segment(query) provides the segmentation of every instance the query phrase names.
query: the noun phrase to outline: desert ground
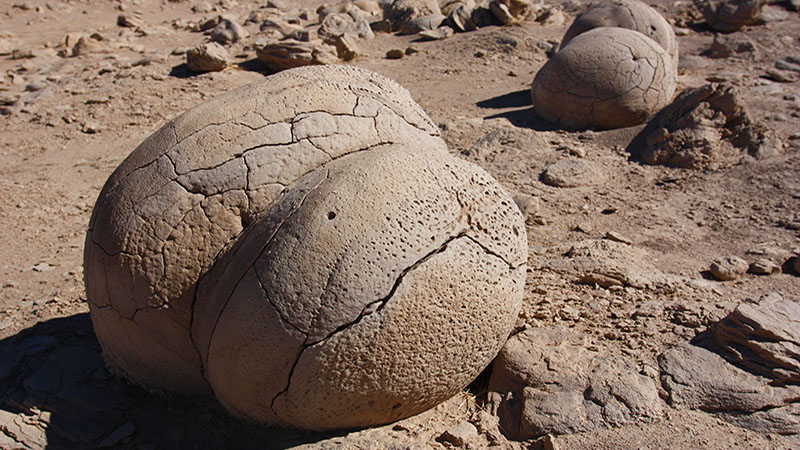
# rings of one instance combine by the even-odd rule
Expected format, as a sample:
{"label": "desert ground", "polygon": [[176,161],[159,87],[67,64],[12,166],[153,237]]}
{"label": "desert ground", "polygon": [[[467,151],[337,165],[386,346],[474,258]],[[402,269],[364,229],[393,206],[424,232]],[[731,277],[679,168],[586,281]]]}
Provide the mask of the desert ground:
{"label": "desert ground", "polygon": [[[735,411],[711,411],[670,402],[661,386],[660,414],[619,424],[519,441],[509,440],[491,413],[486,397],[489,370],[459,395],[422,414],[382,427],[331,434],[264,429],[229,416],[212,398],[192,398],[152,393],[112,376],[105,370],[86,306],[82,264],[85,234],[94,202],[110,173],[140,142],[178,114],[221,93],[271,75],[256,57],[253,45],[260,35],[258,22],[244,24],[250,36],[227,46],[233,61],[224,71],[195,74],[186,69],[186,49],[208,41],[208,34],[190,29],[205,18],[226,14],[243,24],[250,13],[266,7],[264,0],[221,0],[215,3],[157,0],[7,0],[0,3],[0,41],[7,50],[1,57],[0,176],[0,448],[188,448],[484,448],[728,448],[779,449],[800,448],[799,435],[746,428]],[[569,24],[590,2],[552,2],[564,20],[527,20],[517,25],[489,26],[436,41],[421,41],[417,36],[380,32],[358,43],[360,54],[350,64],[379,72],[403,85],[439,127],[451,153],[483,167],[517,200],[526,218],[529,249],[525,297],[515,331],[556,327],[570,331],[589,351],[629,361],[660,387],[658,357],[669,348],[687,342],[745,302],[754,303],[769,294],[800,303],[800,276],[791,265],[800,253],[800,72],[775,67],[788,57],[800,69],[800,18],[789,2],[765,5],[762,21],[734,33],[753,45],[725,57],[709,52],[716,36],[691,2],[647,1],[676,28],[680,55],[676,93],[714,81],[733,85],[751,118],[777,134],[782,151],[760,159],[746,155],[734,164],[699,169],[652,166],[635,161],[626,148],[643,125],[607,131],[565,131],[537,117],[530,99],[531,81],[558,45]],[[750,263],[764,258],[777,268],[766,276],[748,273],[720,282],[709,271],[713,261],[731,255]],[[571,188],[544,183],[542,172],[565,159],[580,161],[581,171],[571,173]],[[79,34],[101,36],[104,48],[73,57],[69,51]],[[586,282],[588,266],[621,276]],[[475,424],[466,442],[450,437],[463,422]],[[117,25],[120,13],[141,19],[140,28]],[[285,2],[313,11],[322,1]],[[785,401],[798,421],[798,396]],[[385,57],[392,48],[405,51],[400,60]]]}

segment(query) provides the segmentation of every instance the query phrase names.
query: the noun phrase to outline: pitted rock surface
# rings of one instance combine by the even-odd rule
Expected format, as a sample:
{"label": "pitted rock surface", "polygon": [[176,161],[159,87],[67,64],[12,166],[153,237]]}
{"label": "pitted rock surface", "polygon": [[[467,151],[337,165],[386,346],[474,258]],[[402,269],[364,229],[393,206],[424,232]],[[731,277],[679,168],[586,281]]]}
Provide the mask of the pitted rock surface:
{"label": "pitted rock surface", "polygon": [[581,13],[570,26],[561,41],[561,48],[565,47],[573,38],[589,30],[600,27],[616,27],[630,29],[646,35],[656,42],[671,56],[676,67],[678,62],[678,46],[675,34],[671,26],[661,14],[643,2],[636,0],[612,0],[598,3]]}
{"label": "pitted rock surface", "polygon": [[338,65],[298,69],[233,91],[182,114],[144,141],[109,178],[96,203],[87,235],[84,259],[87,295],[95,329],[109,364],[134,382],[156,388],[191,392],[205,389],[198,352],[194,348],[189,334],[197,280],[206,272],[220,252],[295,181],[325,163],[349,153],[398,142],[413,141],[428,149],[441,145],[436,128],[400,85],[372,72]]}
{"label": "pitted rock surface", "polygon": [[657,113],[627,147],[632,157],[648,164],[687,168],[699,168],[703,169],[724,167],[740,162],[746,154],[760,159],[776,155],[783,150],[783,145],[775,132],[750,117],[735,88],[731,85],[714,83],[683,91],[673,102]]}
{"label": "pitted rock surface", "polygon": [[231,92],[180,115],[140,145],[111,176],[97,201],[87,236],[85,256],[87,294],[94,327],[109,366],[138,385],[170,391],[199,392],[210,388],[229,410],[257,423],[321,430],[354,428],[390,422],[426,410],[460,391],[491,362],[513,326],[523,297],[527,240],[522,214],[496,181],[478,167],[450,156],[434,125],[401,86],[373,72],[339,65],[291,70]]}
{"label": "pitted rock surface", "polygon": [[390,422],[422,411],[455,394],[479,374],[497,352],[514,323],[521,300],[526,254],[522,218],[512,201],[485,172],[442,152],[409,144],[397,144],[350,155],[325,165],[301,180],[255,226],[239,237],[236,247],[222,259],[200,285],[193,331],[206,363],[209,383],[222,403],[239,414],[270,425],[291,425],[320,430],[356,427]]}
{"label": "pitted rock surface", "polygon": [[642,123],[652,114],[668,103],[675,91],[677,71],[672,59],[661,46],[643,34],[627,29],[611,27],[601,27],[580,34],[548,61],[537,73],[531,89],[535,112],[547,120],[566,128],[577,129],[589,128],[606,129],[626,127]]}

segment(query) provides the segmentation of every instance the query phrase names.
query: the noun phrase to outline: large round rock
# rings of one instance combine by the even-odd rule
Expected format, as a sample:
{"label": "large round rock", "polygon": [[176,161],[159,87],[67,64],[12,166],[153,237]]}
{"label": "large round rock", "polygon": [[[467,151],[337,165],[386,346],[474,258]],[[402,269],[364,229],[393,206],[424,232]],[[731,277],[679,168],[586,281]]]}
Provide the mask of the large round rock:
{"label": "large round rock", "polygon": [[527,246],[523,219],[512,200],[488,174],[476,166],[418,143],[388,145],[368,152],[354,153],[325,165],[296,182],[257,225],[247,230],[200,284],[193,333],[216,397],[231,411],[264,424],[325,430],[361,427],[391,422],[427,409],[459,392],[487,366],[509,335],[522,300]]}
{"label": "large round rock", "polygon": [[636,0],[611,0],[598,3],[578,15],[566,32],[561,42],[562,49],[575,37],[589,30],[601,27],[616,27],[629,29],[642,33],[654,40],[669,54],[676,66],[678,62],[678,46],[675,34],[671,26],[663,16],[644,2]]}
{"label": "large round rock", "polygon": [[287,71],[228,93],[182,114],[149,137],[115,170],[98,196],[87,234],[84,258],[86,291],[94,328],[109,366],[136,383],[154,388],[191,393],[207,389],[199,353],[190,336],[197,284],[228,245],[255,222],[274,201],[285,194],[298,179],[324,165],[353,152],[364,152],[393,143],[414,142],[426,150],[443,145],[433,124],[400,85],[373,72],[342,66],[317,66]]}
{"label": "large round rock", "polygon": [[549,121],[566,128],[577,129],[593,128],[598,129],[620,128],[640,124],[670,101],[676,88],[677,71],[672,59],[661,46],[651,39],[636,31],[613,27],[601,27],[580,34],[548,61],[535,76],[531,90],[534,107],[537,114]]}

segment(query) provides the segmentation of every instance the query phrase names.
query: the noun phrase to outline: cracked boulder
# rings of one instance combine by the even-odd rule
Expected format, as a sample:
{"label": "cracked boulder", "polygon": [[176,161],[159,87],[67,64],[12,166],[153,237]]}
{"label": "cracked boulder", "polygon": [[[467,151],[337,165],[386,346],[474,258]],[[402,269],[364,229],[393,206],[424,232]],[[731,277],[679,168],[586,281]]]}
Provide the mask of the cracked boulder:
{"label": "cracked boulder", "polygon": [[776,155],[782,151],[783,145],[774,131],[750,118],[735,88],[731,85],[711,83],[697,88],[686,89],[671,103],[656,114],[642,131],[632,140],[627,149],[634,158],[647,164],[686,168],[711,169],[728,166],[738,163],[747,155],[760,159]]}
{"label": "cracked boulder", "polygon": [[235,414],[269,425],[286,425],[315,430],[347,429],[388,423],[423,411],[458,393],[488,365],[511,331],[522,299],[525,271],[525,235],[523,219],[510,198],[490,176],[476,166],[448,155],[441,144],[438,148],[412,144],[389,144],[367,152],[353,153],[318,168],[298,181],[269,209],[264,218],[237,239],[237,243],[200,284],[193,331],[210,384],[219,400]]}
{"label": "cracked boulder", "polygon": [[352,152],[368,150],[379,146],[411,141],[432,151],[442,144],[435,126],[406,91],[393,81],[367,70],[340,66],[314,66],[288,71],[233,91],[185,112],[145,140],[110,176],[96,202],[87,232],[84,258],[86,291],[93,324],[108,366],[133,382],[151,388],[190,393],[207,390],[199,353],[189,335],[198,283],[222,252],[297,180],[327,163]]}
{"label": "cracked boulder", "polygon": [[548,434],[567,434],[656,420],[662,416],[662,407],[655,380],[641,373],[639,368],[629,359],[588,350],[583,338],[562,328],[528,329],[508,340],[495,362],[489,383],[489,403],[500,419],[500,427],[511,439],[520,440],[532,439]]}
{"label": "cracked boulder", "polygon": [[223,95],[179,116],[141,144],[110,177],[95,207],[86,240],[85,277],[93,324],[109,367],[136,383],[152,388],[189,393],[209,389],[233,413],[263,424],[321,430],[345,429],[387,423],[425,410],[459,392],[487,366],[504,342],[515,321],[523,296],[527,241],[522,215],[500,185],[479,167],[450,156],[436,128],[401,86],[373,72],[340,65],[289,70]]}
{"label": "cracked boulder", "polygon": [[630,29],[644,34],[659,44],[671,57],[676,67],[678,62],[678,46],[675,34],[671,26],[662,15],[645,3],[637,0],[612,0],[598,3],[592,6],[577,16],[566,32],[561,42],[561,48],[565,47],[573,38],[589,30],[601,27],[616,27]]}
{"label": "cracked boulder", "polygon": [[569,129],[610,129],[638,125],[669,102],[675,90],[677,71],[672,59],[660,45],[643,34],[628,29],[612,27],[602,27],[590,30],[577,36],[546,63],[535,76],[531,90],[535,112],[546,120]]}

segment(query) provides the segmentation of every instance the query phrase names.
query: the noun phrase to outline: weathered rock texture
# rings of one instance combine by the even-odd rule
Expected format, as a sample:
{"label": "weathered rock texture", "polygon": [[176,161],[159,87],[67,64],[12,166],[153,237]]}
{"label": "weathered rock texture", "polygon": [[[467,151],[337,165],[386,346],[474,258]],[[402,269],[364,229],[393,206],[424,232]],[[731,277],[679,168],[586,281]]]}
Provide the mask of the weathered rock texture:
{"label": "weathered rock texture", "polygon": [[761,0],[706,0],[698,2],[698,6],[708,25],[712,28],[719,31],[728,32],[736,31],[745,26],[757,23],[760,17],[762,8],[767,1]]}
{"label": "weathered rock texture", "polygon": [[775,133],[749,117],[733,86],[713,83],[697,88],[685,90],[669,105],[657,113],[647,125],[629,144],[628,150],[633,157],[648,164],[687,168],[707,168],[722,167],[740,162],[745,154],[760,158],[771,156],[782,151],[783,145]]}
{"label": "weathered rock texture", "polygon": [[741,303],[725,318],[710,328],[708,336],[713,341],[713,345],[727,360],[752,372],[774,380],[772,384],[800,384],[800,303],[782,298],[775,293],[764,297],[759,303]]}
{"label": "weathered rock texture", "polygon": [[640,421],[650,421],[661,417],[662,409],[655,381],[640,373],[635,364],[624,358],[609,356],[587,350],[579,337],[561,328],[548,329],[530,329],[509,339],[494,364],[489,384],[489,400],[499,417],[501,429],[511,438],[521,440],[534,438],[546,434],[565,434],[624,425]]}
{"label": "weathered rock texture", "polygon": [[537,73],[532,86],[532,99],[536,113],[549,121],[564,127],[579,129],[586,128],[609,129],[635,125],[643,122],[652,114],[668,103],[675,90],[677,71],[672,59],[661,46],[643,34],[623,28],[601,27],[580,34],[548,61]]}
{"label": "weathered rock texture", "polygon": [[523,220],[513,201],[487,173],[448,154],[435,126],[401,86],[373,72],[343,66],[320,66],[288,71],[230,92],[181,115],[143,142],[110,177],[95,206],[86,239],[85,278],[93,324],[108,365],[137,384],[179,392],[200,392],[210,387],[227,408],[256,422],[316,429],[335,429],[385,423],[424,410],[458,392],[489,363],[510,331],[522,298],[527,242]]}
{"label": "weathered rock texture", "polygon": [[693,340],[694,345],[684,344],[669,350],[659,356],[662,383],[669,396],[669,401],[674,405],[718,413],[725,419],[745,427],[764,432],[787,434],[800,434],[800,308],[800,303],[770,293],[755,303],[742,303],[730,314]]}
{"label": "weathered rock texture", "polygon": [[678,62],[678,46],[674,32],[671,26],[661,14],[643,2],[636,0],[614,0],[597,3],[576,17],[575,21],[569,27],[561,41],[561,48],[565,47],[573,38],[591,29],[602,27],[616,27],[630,29],[644,34],[656,42],[671,56],[676,67]]}
{"label": "weathered rock texture", "polygon": [[219,44],[213,42],[200,45],[190,49],[186,52],[187,62],[187,67],[194,72],[201,72],[220,71],[225,69],[230,62],[230,56],[226,49]]}

